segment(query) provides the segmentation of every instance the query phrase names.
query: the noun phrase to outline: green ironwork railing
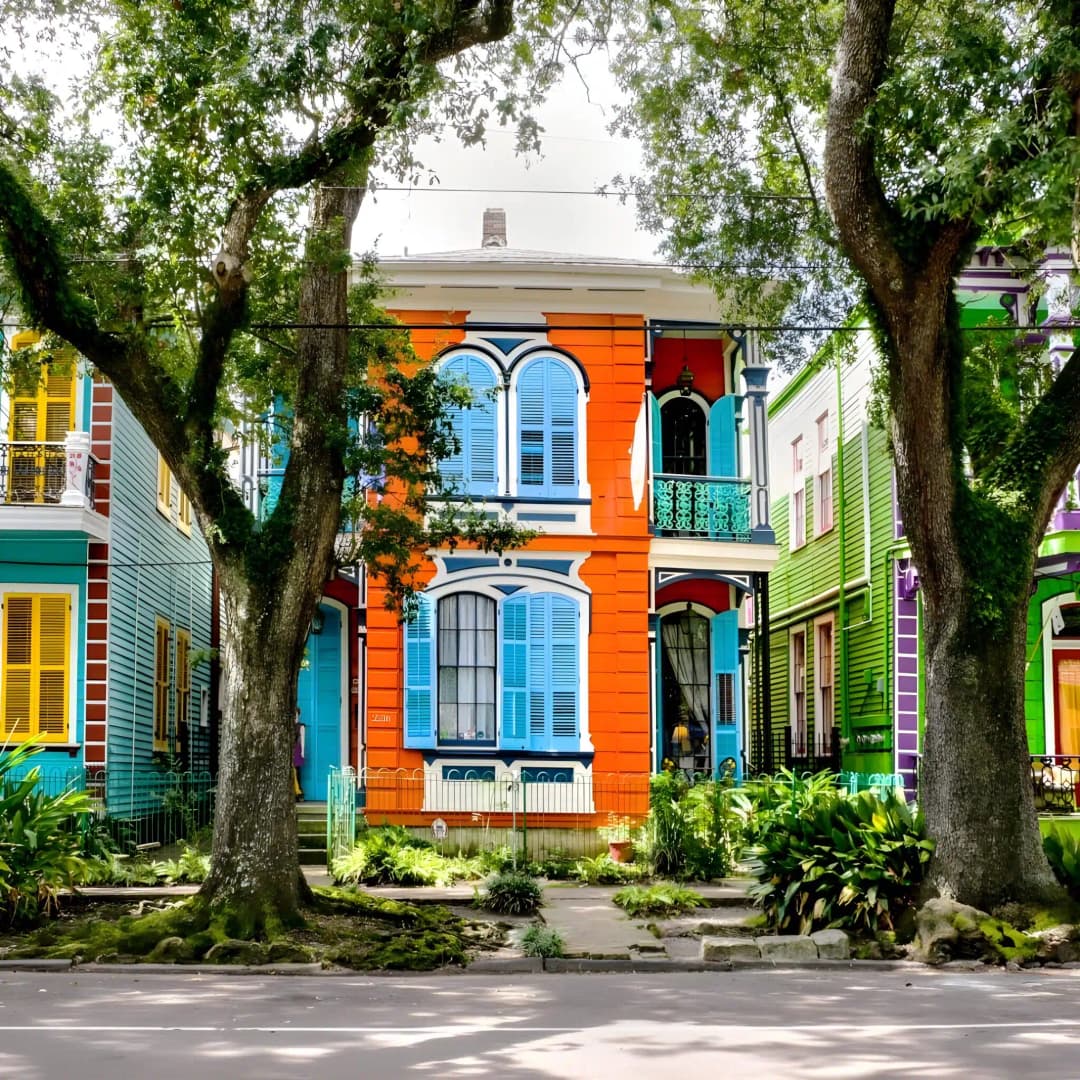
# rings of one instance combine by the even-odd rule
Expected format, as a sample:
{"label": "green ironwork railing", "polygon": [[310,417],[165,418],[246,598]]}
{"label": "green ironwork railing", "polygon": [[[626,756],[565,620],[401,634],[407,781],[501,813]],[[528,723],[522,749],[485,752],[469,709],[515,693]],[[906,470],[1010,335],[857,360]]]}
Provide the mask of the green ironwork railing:
{"label": "green ironwork railing", "polygon": [[657,534],[699,537],[720,540],[750,541],[750,484],[749,480],[658,474],[653,479],[653,522]]}
{"label": "green ironwork railing", "polygon": [[327,798],[327,830],[326,853],[328,868],[332,868],[334,860],[349,853],[356,842],[357,779],[355,771],[350,767],[339,769],[331,767],[328,783]]}

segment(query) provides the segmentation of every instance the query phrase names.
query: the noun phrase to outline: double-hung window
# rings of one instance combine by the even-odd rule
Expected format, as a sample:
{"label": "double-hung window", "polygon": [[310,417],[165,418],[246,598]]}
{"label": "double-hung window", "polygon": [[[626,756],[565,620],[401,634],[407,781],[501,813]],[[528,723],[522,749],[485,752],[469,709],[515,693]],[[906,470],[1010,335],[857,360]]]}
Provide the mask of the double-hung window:
{"label": "double-hung window", "polygon": [[439,470],[444,479],[465,494],[473,496],[495,495],[497,491],[497,403],[495,399],[496,377],[491,367],[475,355],[459,354],[451,357],[440,369],[440,379],[447,383],[467,386],[472,398],[468,405],[450,405],[445,409],[457,449],[440,461]]}
{"label": "double-hung window", "polygon": [[815,535],[820,535],[832,529],[834,524],[833,513],[833,488],[832,459],[829,420],[828,412],[817,418],[817,472],[815,490]]}
{"label": "double-hung window", "polygon": [[518,472],[519,494],[523,496],[552,497],[576,495],[578,484],[578,382],[567,364],[553,357],[540,357],[527,362],[517,382]]}
{"label": "double-hung window", "polygon": [[69,721],[71,598],[67,593],[7,593],[3,599],[3,638],[2,707],[0,711],[0,743],[17,742],[36,736],[47,742],[67,742]]}
{"label": "double-hung window", "polygon": [[794,757],[804,757],[807,753],[807,714],[806,691],[806,632],[802,631],[792,631],[790,638],[791,656],[791,688],[792,692],[791,709],[791,749]]}
{"label": "double-hung window", "polygon": [[580,739],[580,604],[561,594],[519,592],[500,600],[477,593],[460,591],[436,600],[421,595],[414,618],[405,627],[405,746],[431,748],[438,746],[541,751],[577,751]]}
{"label": "double-hung window", "polygon": [[833,621],[828,618],[817,621],[816,628],[815,678],[817,693],[815,724],[815,753],[820,756],[828,756],[832,750],[833,728],[835,721],[834,686],[833,679],[834,655]]}
{"label": "double-hung window", "polygon": [[803,436],[799,436],[791,443],[792,457],[792,484],[790,506],[790,548],[795,549],[801,547],[805,542],[805,486],[803,456]]}

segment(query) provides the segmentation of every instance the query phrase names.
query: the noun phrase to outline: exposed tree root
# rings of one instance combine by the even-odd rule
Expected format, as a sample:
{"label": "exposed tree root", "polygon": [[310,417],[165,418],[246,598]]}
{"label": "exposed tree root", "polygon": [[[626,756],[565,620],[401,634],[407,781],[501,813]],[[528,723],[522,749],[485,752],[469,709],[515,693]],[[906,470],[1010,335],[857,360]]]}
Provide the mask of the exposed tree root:
{"label": "exposed tree root", "polygon": [[77,962],[140,962],[252,964],[310,962],[361,970],[392,969],[423,970],[468,962],[467,949],[492,943],[491,931],[469,923],[440,906],[417,906],[341,889],[315,889],[298,922],[287,924],[265,906],[213,907],[200,895],[147,911],[143,900],[134,914],[121,912],[115,903],[96,906],[79,915],[52,923],[18,939],[6,953],[7,958],[70,959]]}

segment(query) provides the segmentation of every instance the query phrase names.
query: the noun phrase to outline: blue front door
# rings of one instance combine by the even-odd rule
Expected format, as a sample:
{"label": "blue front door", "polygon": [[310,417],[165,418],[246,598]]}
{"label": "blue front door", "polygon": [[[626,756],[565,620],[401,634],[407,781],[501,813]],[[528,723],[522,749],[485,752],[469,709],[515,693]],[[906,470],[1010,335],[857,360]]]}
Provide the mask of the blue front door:
{"label": "blue front door", "polygon": [[325,801],[327,797],[327,780],[330,767],[341,765],[342,661],[341,611],[328,605],[320,605],[319,611],[323,619],[321,632],[309,634],[306,645],[306,666],[302,668],[298,679],[297,702],[305,735],[304,763],[300,770],[300,781],[304,799],[310,801]]}

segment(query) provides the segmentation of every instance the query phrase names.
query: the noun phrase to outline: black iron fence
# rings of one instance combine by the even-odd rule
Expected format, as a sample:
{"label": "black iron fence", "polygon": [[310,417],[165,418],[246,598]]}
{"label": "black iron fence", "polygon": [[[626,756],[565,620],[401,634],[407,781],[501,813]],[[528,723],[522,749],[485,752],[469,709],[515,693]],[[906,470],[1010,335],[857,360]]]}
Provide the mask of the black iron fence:
{"label": "black iron fence", "polygon": [[[1,442],[0,447],[0,502],[23,504],[58,504],[66,487],[68,451],[64,442]],[[88,456],[84,491],[90,507],[94,507],[95,458]]]}

